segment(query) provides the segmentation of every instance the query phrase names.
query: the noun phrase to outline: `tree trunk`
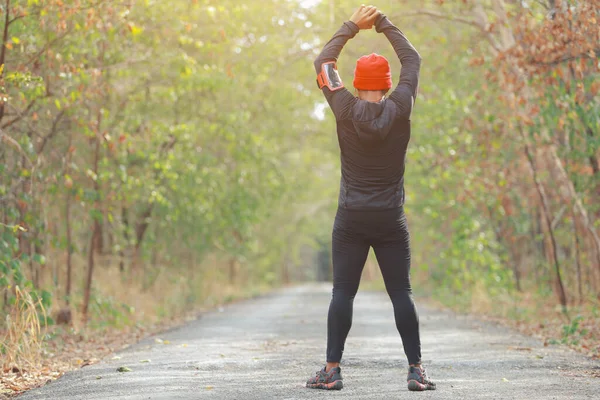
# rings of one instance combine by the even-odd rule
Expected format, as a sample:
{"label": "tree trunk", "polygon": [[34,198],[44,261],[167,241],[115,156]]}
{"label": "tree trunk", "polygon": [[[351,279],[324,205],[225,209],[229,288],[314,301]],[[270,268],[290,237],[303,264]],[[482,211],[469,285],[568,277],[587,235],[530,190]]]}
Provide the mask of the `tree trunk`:
{"label": "tree trunk", "polygon": [[582,278],[581,270],[580,247],[580,241],[575,216],[573,216],[572,221],[572,227],[575,245],[575,255],[576,271],[576,275],[578,295],[578,298],[580,305],[583,301]]}
{"label": "tree trunk", "polygon": [[66,211],[65,217],[66,239],[66,245],[67,249],[66,260],[67,271],[66,275],[66,291],[65,289],[66,304],[69,305],[70,303],[71,290],[72,278],[72,237],[70,216],[71,210],[71,194],[69,188],[67,192],[65,212]]}
{"label": "tree trunk", "polygon": [[[5,13],[3,32],[2,41],[2,46],[0,50],[0,65],[5,66],[6,45],[7,45],[9,33],[8,29],[10,22],[10,0],[6,0],[4,9]],[[5,113],[5,103],[3,100],[0,104],[0,122],[3,118]],[[0,74],[0,80],[4,74],[4,68]]]}
{"label": "tree trunk", "polygon": [[150,218],[155,203],[150,203],[147,207],[145,211],[139,216],[139,221],[136,225],[135,230],[135,244],[133,252],[131,274],[130,278],[132,278],[138,273],[140,262],[140,256],[141,246],[146,233],[150,223]]}
{"label": "tree trunk", "polygon": [[[83,323],[87,325],[89,303],[91,292],[93,273],[95,261],[94,259],[95,247],[94,247],[97,242],[100,231],[100,223],[95,212],[93,215],[93,224],[92,233],[88,250],[88,268],[85,286],[84,297],[82,308]],[[94,176],[93,185],[95,193],[95,198],[93,207],[94,211],[100,211],[99,210],[99,195],[100,189],[98,172],[99,168],[100,146],[100,140],[99,136],[102,118],[102,114],[99,110],[97,120],[97,127],[98,131],[95,137],[95,143],[93,167]]]}
{"label": "tree trunk", "polygon": [[[548,203],[544,188],[538,176],[534,160],[527,143],[525,146],[525,151],[530,168],[534,181],[536,189],[540,199],[542,214],[550,239],[552,259],[555,269],[557,290],[557,294],[564,311],[567,311],[567,301],[566,292],[563,284],[557,252],[557,246],[553,230]],[[523,135],[522,128],[520,130]]]}
{"label": "tree trunk", "polygon": [[103,219],[99,222],[99,232],[96,239],[95,244],[95,252],[98,254],[103,254],[104,248],[104,224],[105,220],[104,216],[104,212],[102,212]]}
{"label": "tree trunk", "polygon": [[91,295],[91,291],[93,276],[93,272],[95,263],[94,256],[94,244],[99,233],[98,224],[96,220],[94,220],[92,234],[88,251],[88,267],[85,285],[83,305],[82,306],[82,317],[84,325],[88,323],[88,316],[89,302]]}
{"label": "tree trunk", "polygon": [[125,253],[124,249],[129,247],[130,243],[129,242],[129,226],[128,211],[126,207],[122,206],[121,209],[121,217],[124,229],[123,230],[123,236],[125,243],[121,248],[119,252],[120,256],[119,268],[121,273],[124,273],[125,269]]}
{"label": "tree trunk", "polygon": [[66,157],[65,176],[69,176],[70,181],[66,185],[65,219],[66,241],[66,247],[67,251],[66,258],[66,265],[67,269],[66,274],[66,282],[65,297],[66,305],[69,306],[70,302],[72,282],[72,255],[73,251],[71,221],[71,193],[72,181],[69,175],[72,156],[71,145],[72,147],[72,136],[70,133],[69,137]]}
{"label": "tree trunk", "polygon": [[543,241],[538,240],[538,237],[543,234],[541,227],[541,217],[539,209],[534,209],[531,206],[532,213],[530,216],[531,220],[535,222],[533,229],[530,231],[531,235],[531,239],[534,246],[535,261],[534,266],[534,273],[536,285],[539,286],[541,285],[541,278],[544,274],[540,274],[540,270],[538,260],[544,257],[545,253],[544,245]]}

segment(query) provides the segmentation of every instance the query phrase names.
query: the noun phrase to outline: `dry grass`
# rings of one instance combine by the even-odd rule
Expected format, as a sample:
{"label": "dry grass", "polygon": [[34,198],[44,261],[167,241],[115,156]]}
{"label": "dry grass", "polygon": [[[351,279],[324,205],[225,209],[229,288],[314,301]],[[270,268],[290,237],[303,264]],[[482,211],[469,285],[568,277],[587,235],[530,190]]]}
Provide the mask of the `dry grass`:
{"label": "dry grass", "polygon": [[41,312],[45,317],[45,310],[40,300],[35,301],[27,291],[23,291],[17,286],[15,289],[15,301],[9,313],[7,314],[5,323],[6,329],[0,343],[3,355],[2,362],[2,369],[5,371],[9,369],[17,372],[37,369],[40,363],[42,344],[42,332],[39,319],[38,312]]}
{"label": "dry grass", "polygon": [[[74,256],[73,280],[75,289],[71,297],[73,324],[74,331],[83,331],[89,328],[96,329],[100,326],[116,326],[121,328],[138,324],[151,325],[185,314],[191,309],[197,311],[240,298],[244,298],[268,289],[263,285],[248,286],[248,276],[239,275],[234,283],[228,283],[226,262],[214,256],[208,257],[200,264],[181,266],[166,265],[153,267],[143,267],[138,276],[131,278],[126,274],[122,274],[118,267],[117,259],[106,257],[98,257],[98,265],[95,267],[90,305],[90,323],[86,329],[81,322],[82,283],[86,277],[85,259]],[[42,285],[52,293],[53,304],[50,313],[54,316],[64,305],[64,280],[55,286],[49,274],[44,277]],[[66,273],[62,265],[59,269],[59,276],[64,277]]]}

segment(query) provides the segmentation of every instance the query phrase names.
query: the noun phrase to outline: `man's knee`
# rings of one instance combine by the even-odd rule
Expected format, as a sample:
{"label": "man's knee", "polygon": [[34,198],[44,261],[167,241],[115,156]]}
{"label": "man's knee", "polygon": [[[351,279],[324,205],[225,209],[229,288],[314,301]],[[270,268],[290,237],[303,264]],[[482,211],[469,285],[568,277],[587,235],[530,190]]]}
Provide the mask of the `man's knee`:
{"label": "man's knee", "polygon": [[332,294],[334,298],[340,298],[350,300],[354,299],[358,290],[358,286],[355,285],[339,284],[338,285],[334,285],[333,289]]}

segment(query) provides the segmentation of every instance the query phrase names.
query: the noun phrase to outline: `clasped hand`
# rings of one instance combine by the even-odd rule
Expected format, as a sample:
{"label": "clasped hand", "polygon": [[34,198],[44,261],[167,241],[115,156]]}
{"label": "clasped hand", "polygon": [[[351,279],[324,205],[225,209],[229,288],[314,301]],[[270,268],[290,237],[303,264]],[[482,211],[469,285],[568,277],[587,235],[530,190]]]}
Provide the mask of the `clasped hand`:
{"label": "clasped hand", "polygon": [[376,20],[380,13],[380,11],[375,7],[370,5],[366,6],[363,4],[358,8],[350,18],[350,20],[354,23],[361,29],[371,29]]}

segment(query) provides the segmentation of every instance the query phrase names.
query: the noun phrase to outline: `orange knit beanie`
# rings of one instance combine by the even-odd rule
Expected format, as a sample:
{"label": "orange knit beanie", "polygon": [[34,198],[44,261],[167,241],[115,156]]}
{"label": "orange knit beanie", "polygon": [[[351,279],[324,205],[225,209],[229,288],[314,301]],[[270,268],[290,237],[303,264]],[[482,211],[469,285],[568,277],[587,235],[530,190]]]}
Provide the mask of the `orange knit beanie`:
{"label": "orange knit beanie", "polygon": [[357,60],[354,76],[354,87],[359,90],[387,90],[392,87],[391,72],[388,60],[383,56],[374,53],[367,56],[363,56]]}

